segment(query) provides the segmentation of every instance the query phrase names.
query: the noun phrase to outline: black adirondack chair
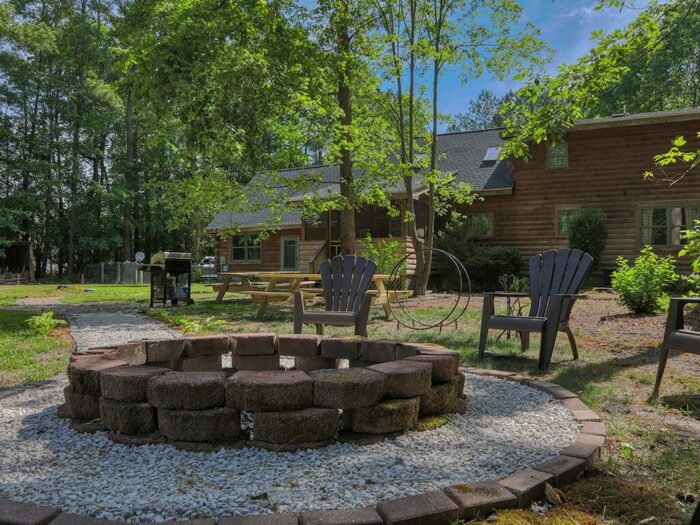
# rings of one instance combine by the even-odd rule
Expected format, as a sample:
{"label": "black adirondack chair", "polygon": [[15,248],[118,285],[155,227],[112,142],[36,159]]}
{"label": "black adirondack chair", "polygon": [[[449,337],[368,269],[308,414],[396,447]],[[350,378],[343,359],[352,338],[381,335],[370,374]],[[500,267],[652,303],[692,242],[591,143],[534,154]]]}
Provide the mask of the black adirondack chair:
{"label": "black adirondack chair", "polygon": [[[523,352],[529,347],[529,335],[532,331],[541,333],[541,339],[539,357],[539,369],[546,370],[550,363],[558,331],[566,332],[571,347],[574,359],[579,359],[575,338],[568,324],[571,311],[575,300],[582,297],[578,291],[592,264],[592,256],[578,249],[560,249],[547,251],[530,259],[529,273],[531,294],[502,292],[485,293],[479,346],[479,358],[483,358],[488,330],[492,329],[517,331],[520,335]],[[496,315],[494,301],[496,297],[527,297],[531,300],[529,316]]]}
{"label": "black adirondack chair", "polygon": [[678,297],[670,298],[670,303],[665,332],[661,350],[656,380],[651,399],[658,397],[660,385],[663,377],[668,357],[669,351],[673,350],[700,355],[700,332],[685,329],[684,324],[684,306],[687,304],[700,304],[700,298]]}
{"label": "black adirondack chair", "polygon": [[325,304],[325,311],[306,311],[302,292],[295,293],[295,308],[294,333],[301,333],[304,322],[316,324],[317,333],[323,335],[323,325],[342,326],[354,326],[356,335],[366,336],[368,318],[371,305],[371,296],[366,293],[376,268],[376,264],[372,261],[360,256],[337,256],[332,259],[323,261],[320,266],[320,273],[322,281]]}

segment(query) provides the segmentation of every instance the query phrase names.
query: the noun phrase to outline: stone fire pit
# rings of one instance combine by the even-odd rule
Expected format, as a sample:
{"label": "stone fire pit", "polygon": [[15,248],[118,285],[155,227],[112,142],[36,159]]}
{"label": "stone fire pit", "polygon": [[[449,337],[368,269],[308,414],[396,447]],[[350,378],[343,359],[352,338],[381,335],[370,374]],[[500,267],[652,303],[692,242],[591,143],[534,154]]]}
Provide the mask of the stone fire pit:
{"label": "stone fire pit", "polygon": [[[69,385],[65,389],[64,415],[73,420],[75,428],[82,430],[107,429],[110,440],[131,445],[168,442],[184,450],[206,451],[227,447],[253,446],[278,451],[318,448],[336,441],[373,442],[414,428],[420,418],[465,411],[464,375],[458,371],[459,354],[437,345],[376,340],[360,338],[324,338],[312,335],[281,335],[258,333],[156,340],[143,340],[73,355],[68,369]],[[280,355],[294,358],[294,369],[280,369]],[[347,362],[350,368],[337,368]]]}

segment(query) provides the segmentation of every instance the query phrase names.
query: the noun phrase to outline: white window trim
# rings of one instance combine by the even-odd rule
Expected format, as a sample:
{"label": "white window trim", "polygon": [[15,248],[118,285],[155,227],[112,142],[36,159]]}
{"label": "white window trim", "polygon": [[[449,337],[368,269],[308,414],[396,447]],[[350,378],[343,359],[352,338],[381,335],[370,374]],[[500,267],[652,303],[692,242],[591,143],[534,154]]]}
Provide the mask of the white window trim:
{"label": "white window trim", "polygon": [[675,203],[667,204],[665,203],[641,205],[638,210],[637,227],[638,243],[640,247],[649,243],[643,243],[643,229],[645,228],[642,224],[642,216],[643,210],[657,209],[661,208],[665,209],[666,219],[666,224],[665,228],[666,240],[666,244],[648,244],[654,248],[661,249],[676,250],[682,247],[682,244],[673,244],[670,242],[672,237],[671,232],[673,228],[678,227],[672,224],[671,211],[674,208],[700,208],[700,203],[682,203],[684,204]]}
{"label": "white window trim", "polygon": [[233,239],[237,237],[242,237],[250,239],[252,241],[254,237],[252,234],[242,234],[238,235],[232,236],[229,244],[229,255],[230,265],[243,264],[257,264],[261,263],[262,257],[262,242],[260,242],[258,246],[259,250],[259,257],[255,259],[252,259],[248,257],[249,250],[251,246],[247,242],[244,248],[244,252],[245,256],[244,259],[234,259],[233,254],[234,244]]}

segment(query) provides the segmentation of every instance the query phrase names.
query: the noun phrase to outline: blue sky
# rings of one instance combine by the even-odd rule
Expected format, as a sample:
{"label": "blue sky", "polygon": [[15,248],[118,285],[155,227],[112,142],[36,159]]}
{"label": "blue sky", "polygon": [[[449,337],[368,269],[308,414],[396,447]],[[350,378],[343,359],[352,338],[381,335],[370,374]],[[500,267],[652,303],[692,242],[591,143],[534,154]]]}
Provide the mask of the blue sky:
{"label": "blue sky", "polygon": [[[632,9],[626,9],[619,11],[615,9],[594,10],[597,0],[520,0],[524,9],[523,21],[535,24],[542,32],[541,36],[555,51],[554,61],[547,67],[550,72],[554,72],[559,64],[573,62],[591,48],[590,33],[601,28],[607,31],[621,27],[632,21],[640,11]],[[453,69],[445,72],[441,80],[441,98],[439,102],[439,111],[444,114],[454,114],[465,110],[470,99],[476,97],[481,89],[489,89],[498,95],[503,95],[509,88],[518,87],[515,83],[507,81],[502,82],[487,75],[464,84],[459,77],[459,72]]]}

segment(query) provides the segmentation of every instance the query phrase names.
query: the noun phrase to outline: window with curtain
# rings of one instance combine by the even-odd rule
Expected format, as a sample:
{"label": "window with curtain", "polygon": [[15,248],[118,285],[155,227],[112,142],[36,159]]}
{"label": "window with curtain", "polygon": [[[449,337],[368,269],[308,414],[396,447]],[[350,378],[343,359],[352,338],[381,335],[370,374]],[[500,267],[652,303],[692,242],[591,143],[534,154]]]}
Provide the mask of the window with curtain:
{"label": "window with curtain", "polygon": [[678,206],[676,207],[664,207],[642,208],[640,212],[640,240],[642,245],[649,245],[661,247],[677,247],[683,245],[682,232],[693,227],[695,221],[700,219],[700,206]]}
{"label": "window with curtain", "polygon": [[261,248],[259,239],[252,235],[240,235],[231,237],[231,260],[238,262],[259,262],[261,259]]}

